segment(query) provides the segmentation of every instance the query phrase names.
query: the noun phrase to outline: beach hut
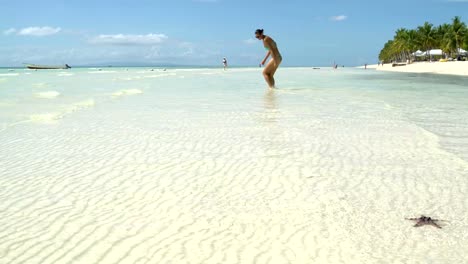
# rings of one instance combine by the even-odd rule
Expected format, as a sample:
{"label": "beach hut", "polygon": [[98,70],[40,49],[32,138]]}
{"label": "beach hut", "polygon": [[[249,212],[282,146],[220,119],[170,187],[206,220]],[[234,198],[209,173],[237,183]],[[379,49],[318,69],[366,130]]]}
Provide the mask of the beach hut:
{"label": "beach hut", "polygon": [[444,52],[440,49],[433,49],[428,51],[427,51],[423,53],[423,56],[427,56],[429,57],[429,61],[433,61],[431,60],[436,56],[440,57],[445,56],[446,56]]}
{"label": "beach hut", "polygon": [[415,51],[417,52],[412,53],[413,56],[420,57],[424,56],[425,53],[420,50]]}
{"label": "beach hut", "polygon": [[431,56],[441,56],[445,55],[443,51],[440,49],[433,49],[431,50],[430,50],[426,52],[424,52],[422,56],[428,55]]}

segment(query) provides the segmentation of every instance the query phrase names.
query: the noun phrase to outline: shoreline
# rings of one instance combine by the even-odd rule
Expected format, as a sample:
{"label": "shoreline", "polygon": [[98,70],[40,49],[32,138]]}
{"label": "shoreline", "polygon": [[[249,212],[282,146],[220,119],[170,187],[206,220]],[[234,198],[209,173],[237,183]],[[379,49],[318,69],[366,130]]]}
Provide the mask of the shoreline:
{"label": "shoreline", "polygon": [[[367,65],[367,69],[374,69],[378,71],[398,72],[407,73],[421,73],[438,74],[451,75],[464,76],[468,76],[468,61],[454,61],[452,62],[415,62],[406,66],[402,66],[392,67],[392,64],[378,65]],[[356,68],[364,69],[364,65]]]}

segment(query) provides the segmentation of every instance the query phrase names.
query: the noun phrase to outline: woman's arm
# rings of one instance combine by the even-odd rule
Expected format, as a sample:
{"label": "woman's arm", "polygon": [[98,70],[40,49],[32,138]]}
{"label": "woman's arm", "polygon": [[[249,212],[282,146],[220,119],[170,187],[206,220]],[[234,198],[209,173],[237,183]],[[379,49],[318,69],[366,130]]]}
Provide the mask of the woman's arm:
{"label": "woman's arm", "polygon": [[268,51],[265,58],[264,59],[261,63],[263,66],[265,64],[267,59],[268,59],[271,54],[271,51]]}

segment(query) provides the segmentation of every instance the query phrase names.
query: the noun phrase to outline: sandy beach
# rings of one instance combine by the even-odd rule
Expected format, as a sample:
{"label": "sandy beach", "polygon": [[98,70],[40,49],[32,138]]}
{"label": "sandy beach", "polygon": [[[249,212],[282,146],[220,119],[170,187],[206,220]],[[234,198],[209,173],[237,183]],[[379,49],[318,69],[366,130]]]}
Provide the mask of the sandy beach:
{"label": "sandy beach", "polygon": [[[384,66],[372,65],[367,66],[368,69],[375,69],[379,71],[401,72],[414,73],[425,73],[442,74],[453,75],[468,76],[468,62],[462,61],[455,61],[451,62],[417,62],[404,66],[392,67],[392,64],[385,64]],[[365,68],[362,66],[358,68]]]}

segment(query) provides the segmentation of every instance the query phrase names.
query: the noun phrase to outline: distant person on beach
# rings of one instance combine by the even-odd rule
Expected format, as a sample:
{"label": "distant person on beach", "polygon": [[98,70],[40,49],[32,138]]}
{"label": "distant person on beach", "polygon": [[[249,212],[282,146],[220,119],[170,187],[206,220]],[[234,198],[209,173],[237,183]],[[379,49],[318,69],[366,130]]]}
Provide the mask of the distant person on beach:
{"label": "distant person on beach", "polygon": [[264,35],[264,29],[257,29],[255,32],[255,37],[258,39],[263,41],[264,46],[267,51],[266,56],[260,65],[264,65],[271,54],[272,59],[268,63],[265,68],[263,72],[264,77],[267,83],[270,88],[275,88],[275,82],[274,75],[282,61],[282,57],[279,51],[276,43],[271,37]]}
{"label": "distant person on beach", "polygon": [[224,70],[226,70],[228,66],[227,59],[225,58],[223,58],[223,64]]}

